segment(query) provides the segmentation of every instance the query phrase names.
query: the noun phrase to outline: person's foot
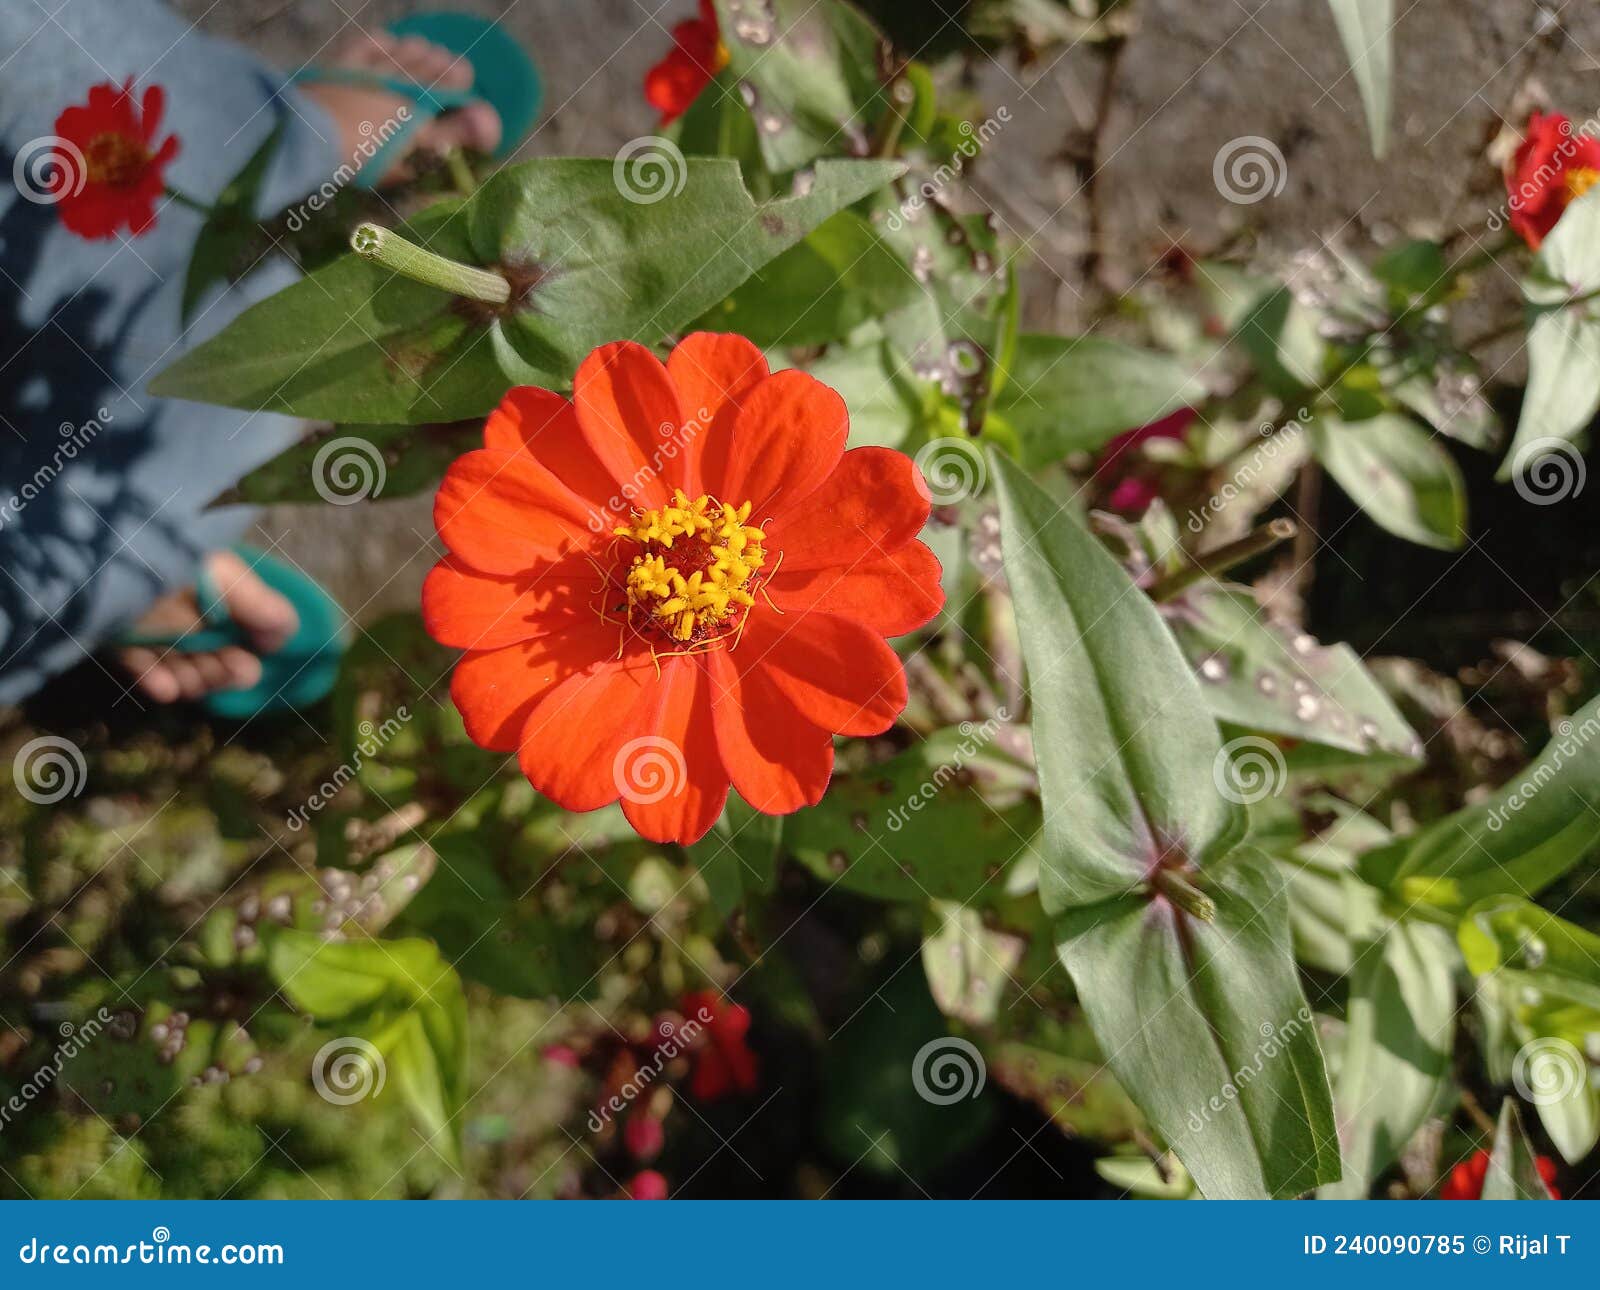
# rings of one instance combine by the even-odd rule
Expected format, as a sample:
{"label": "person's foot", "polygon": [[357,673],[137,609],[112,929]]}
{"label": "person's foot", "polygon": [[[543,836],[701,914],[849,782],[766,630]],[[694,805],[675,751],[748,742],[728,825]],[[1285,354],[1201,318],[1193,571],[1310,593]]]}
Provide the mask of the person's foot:
{"label": "person's foot", "polygon": [[[246,689],[260,682],[261,672],[260,656],[281,649],[299,627],[298,616],[289,601],[266,585],[239,556],[228,550],[207,555],[205,568],[230,617],[248,634],[251,647],[230,646],[214,652],[192,653],[129,646],[118,651],[119,662],[133,675],[135,687],[151,700],[160,703],[199,699],[218,690]],[[175,636],[203,626],[194,592],[189,590],[162,597],[134,626],[139,633]]]}
{"label": "person's foot", "polygon": [[[443,47],[416,37],[398,38],[382,33],[357,32],[340,44],[330,61],[332,66],[396,78],[438,90],[466,90],[473,84],[473,70],[469,62]],[[397,111],[403,106],[415,109],[410,100],[374,87],[310,81],[299,88],[332,115],[339,127],[341,154],[359,167],[378,141],[394,131]],[[407,156],[387,164],[381,182],[399,182],[411,176],[410,158],[420,150],[442,156],[458,149],[490,154],[500,145],[501,124],[495,111],[484,102],[472,102],[419,125],[410,138]]]}

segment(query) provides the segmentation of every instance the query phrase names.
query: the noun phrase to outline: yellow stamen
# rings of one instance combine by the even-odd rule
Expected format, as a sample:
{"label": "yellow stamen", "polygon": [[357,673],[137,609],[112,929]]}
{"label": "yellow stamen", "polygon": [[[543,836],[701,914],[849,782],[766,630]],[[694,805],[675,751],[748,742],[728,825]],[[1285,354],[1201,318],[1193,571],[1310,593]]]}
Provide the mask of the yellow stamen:
{"label": "yellow stamen", "polygon": [[677,489],[669,506],[638,512],[614,533],[640,544],[624,578],[630,618],[640,628],[651,628],[675,642],[688,643],[719,635],[755,603],[751,583],[765,564],[764,531],[747,523],[752,505],[731,506],[705,495],[692,499]]}
{"label": "yellow stamen", "polygon": [[1570,200],[1576,200],[1586,193],[1600,181],[1600,171],[1593,168],[1580,167],[1567,170],[1564,175],[1564,181]]}

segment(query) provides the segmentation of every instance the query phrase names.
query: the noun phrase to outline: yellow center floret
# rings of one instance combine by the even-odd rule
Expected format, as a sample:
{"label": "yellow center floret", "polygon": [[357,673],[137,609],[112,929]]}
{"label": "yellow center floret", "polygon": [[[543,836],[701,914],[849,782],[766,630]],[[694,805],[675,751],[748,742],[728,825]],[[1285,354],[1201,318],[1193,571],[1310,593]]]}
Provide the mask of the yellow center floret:
{"label": "yellow center floret", "polygon": [[652,628],[675,642],[691,643],[735,627],[743,611],[754,605],[754,581],[765,563],[763,530],[747,523],[752,503],[732,506],[705,495],[692,500],[679,489],[668,506],[634,513],[633,521],[614,530],[618,536],[636,541],[640,548],[627,571],[625,583],[630,619],[639,628]]}
{"label": "yellow center floret", "polygon": [[1569,196],[1569,200],[1576,200],[1586,193],[1600,181],[1600,170],[1584,167],[1568,169],[1565,173],[1564,180]]}

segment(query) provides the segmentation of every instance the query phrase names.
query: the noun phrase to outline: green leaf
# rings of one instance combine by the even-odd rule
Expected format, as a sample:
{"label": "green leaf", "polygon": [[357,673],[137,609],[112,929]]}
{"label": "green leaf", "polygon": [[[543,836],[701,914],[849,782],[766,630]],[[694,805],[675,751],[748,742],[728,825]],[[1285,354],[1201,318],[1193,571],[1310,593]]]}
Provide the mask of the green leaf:
{"label": "green leaf", "polygon": [[566,919],[546,906],[539,888],[519,900],[496,869],[486,846],[475,838],[449,833],[432,839],[440,862],[434,877],[405,910],[404,926],[432,938],[466,978],[485,984],[497,993],[522,998],[553,998],[563,1003],[598,994],[603,963],[589,922],[579,914]]}
{"label": "green leaf", "polygon": [[262,181],[275,154],[287,117],[281,118],[241,170],[218,194],[198,235],[186,272],[181,302],[181,319],[186,325],[206,291],[216,282],[232,282],[245,275],[265,253],[272,249],[272,243],[257,221],[256,212]]}
{"label": "green leaf", "polygon": [[1197,674],[1209,709],[1219,721],[1358,753],[1380,748],[1410,760],[1421,756],[1420,742],[1356,653],[1343,643],[1325,647],[1305,632],[1269,622],[1252,594],[1244,588],[1207,580],[1191,588],[1165,606],[1166,619]]}
{"label": "green leaf", "polygon": [[1600,1079],[1592,1069],[1591,1056],[1600,1037],[1600,937],[1525,900],[1496,896],[1473,907],[1459,925],[1458,937],[1468,968],[1481,978],[1493,977],[1504,985],[1505,1010],[1518,1045],[1510,1073],[1519,1090],[1529,1095],[1551,1139],[1567,1161],[1576,1164],[1587,1156],[1600,1138]]}
{"label": "green leaf", "polygon": [[761,814],[735,795],[730,795],[724,812],[712,829],[701,841],[687,848],[689,855],[705,879],[718,912],[726,916],[743,904],[747,894],[758,894],[771,889],[783,834],[784,817]]}
{"label": "green leaf", "polygon": [[343,504],[363,500],[391,500],[435,488],[447,467],[455,458],[482,445],[482,425],[478,420],[430,425],[345,425],[321,428],[245,475],[237,484],[212,499],[208,506],[302,502]]}
{"label": "green leaf", "polygon": [[374,1045],[382,1062],[379,1083],[392,1080],[431,1140],[439,1139],[447,1154],[458,1150],[456,1113],[465,1099],[466,1003],[459,978],[432,943],[420,940],[325,941],[318,935],[282,927],[273,933],[268,949],[268,969],[279,990],[296,1008],[320,1021],[350,1025],[356,1037]]}
{"label": "green leaf", "polygon": [[1591,191],[1571,204],[1541,246],[1523,286],[1529,321],[1528,340],[1529,375],[1516,433],[1497,477],[1503,481],[1517,475],[1539,480],[1534,464],[1576,439],[1600,409],[1600,303],[1586,298],[1600,290],[1600,192]]}
{"label": "green leaf", "polygon": [[1374,156],[1381,159],[1386,152],[1390,130],[1393,72],[1393,30],[1395,23],[1395,0],[1328,0],[1355,77],[1367,118]]}
{"label": "green leaf", "polygon": [[1125,1192],[1148,1199],[1167,1200],[1190,1199],[1194,1197],[1194,1183],[1179,1161],[1170,1156],[1164,1157],[1159,1168],[1155,1161],[1145,1156],[1112,1156],[1098,1158],[1094,1164],[1096,1173],[1107,1182]]}
{"label": "green leaf", "polygon": [[1384,414],[1357,423],[1343,422],[1328,416],[1319,417],[1311,426],[1312,446],[1318,460],[1362,510],[1380,526],[1399,537],[1431,547],[1455,550],[1465,539],[1466,506],[1465,487],[1458,467],[1446,448],[1427,431],[1404,416]]}
{"label": "green leaf", "polygon": [[918,299],[882,319],[882,333],[919,378],[932,382],[953,402],[960,416],[958,432],[975,435],[982,430],[992,395],[998,392],[1016,339],[1017,301],[1015,278],[1010,261],[1002,255],[995,227],[984,216],[956,214],[935,200],[918,205],[911,198],[894,208],[890,193],[877,195],[872,216],[874,227],[901,258],[918,287]]}
{"label": "green leaf", "polygon": [[944,1014],[976,1027],[993,1023],[1012,973],[1021,962],[1027,944],[1018,936],[985,927],[982,912],[950,902],[934,901],[925,916],[922,958],[930,992]]}
{"label": "green leaf", "polygon": [[791,171],[828,156],[870,154],[873,127],[889,105],[879,70],[883,40],[872,24],[851,5],[834,0],[717,0],[720,34],[729,57],[729,70],[756,126],[761,152],[768,169],[775,173]]}
{"label": "green leaf", "polygon": [[1156,608],[1097,539],[1005,457],[991,452],[1000,496],[1005,567],[1013,593],[1034,716],[1034,739],[1045,808],[1045,845],[1040,874],[1040,898],[1051,913],[1140,889],[1158,860],[1178,854],[1195,866],[1222,857],[1242,835],[1247,822],[1241,806],[1222,797],[1216,777],[1222,742],[1194,675]]}
{"label": "green leaf", "polygon": [[836,390],[846,401],[850,418],[849,446],[876,445],[911,450],[922,442],[935,420],[941,397],[933,384],[912,374],[908,363],[896,357],[892,348],[885,340],[850,346],[834,346],[804,369]]}
{"label": "green leaf", "polygon": [[700,328],[741,334],[760,346],[812,346],[840,340],[865,321],[893,312],[921,295],[922,287],[898,255],[864,218],[852,211],[840,211],[808,234],[805,239],[770,262],[700,320]]}
{"label": "green leaf", "polygon": [[[1455,991],[1452,976],[1453,948],[1444,929],[1423,923],[1401,922],[1373,929],[1358,944],[1334,1089],[1343,1150],[1344,1178],[1319,1192],[1320,1198],[1364,1199],[1381,1172],[1390,1165],[1436,1107],[1448,1085],[1454,1037]],[[1373,890],[1349,879],[1350,901],[1359,907],[1375,905]]]}
{"label": "green leaf", "polygon": [[1207,889],[1216,903],[1212,921],[1186,917],[1173,906],[1125,895],[1067,913],[1060,918],[1058,947],[1113,1072],[1210,1199],[1295,1196],[1340,1178],[1340,1162],[1331,1097],[1310,1012],[1292,965],[1284,890],[1254,861],[1231,861],[1215,870]]}
{"label": "green leaf", "polygon": [[667,186],[629,198],[630,172],[601,159],[546,159],[505,168],[465,202],[440,202],[398,229],[402,235],[448,258],[509,273],[526,289],[505,309],[469,307],[441,290],[406,280],[352,253],[248,310],[219,335],[181,359],[151,382],[152,394],[336,421],[411,424],[457,421],[485,415],[515,383],[565,388],[580,361],[597,345],[622,338],[654,343],[687,325],[814,227],[901,172],[898,162],[820,161],[803,192],[758,203],[747,193],[733,159],[681,159],[674,154],[659,158]]}
{"label": "green leaf", "polygon": [[[1253,302],[1235,328],[1234,339],[1252,360],[1265,385],[1283,400],[1297,400],[1305,391],[1321,384],[1328,359],[1328,346],[1319,329],[1323,317],[1319,309],[1300,303],[1287,286],[1275,288]],[[1247,281],[1237,285],[1240,292],[1252,285]],[[1234,302],[1249,298],[1241,294]]]}
{"label": "green leaf", "polygon": [[1019,335],[1007,382],[993,402],[990,415],[1007,423],[1021,440],[1023,463],[1033,467],[1057,461],[1071,452],[1097,450],[1118,433],[1143,426],[1206,397],[1205,388],[1186,367],[1169,356],[1096,337],[1068,337],[1040,334]]}
{"label": "green leaf", "polygon": [[1483,800],[1463,808],[1367,860],[1362,869],[1377,883],[1392,881],[1402,902],[1423,901],[1458,913],[1486,897],[1503,894],[1531,897],[1572,868],[1600,843],[1595,823],[1600,803],[1600,699],[1559,725],[1555,737],[1532,766]]}
{"label": "green leaf", "polygon": [[968,1041],[948,1034],[946,1021],[932,1002],[920,972],[900,971],[869,998],[832,1037],[826,1049],[825,1086],[820,1115],[823,1140],[843,1165],[862,1167],[891,1176],[925,1177],[942,1163],[980,1138],[995,1116],[995,1099],[984,1095],[988,1077],[980,1051]]}
{"label": "green leaf", "polygon": [[1004,897],[1003,873],[1015,862],[1032,854],[1039,825],[1039,807],[1028,791],[1028,772],[998,750],[1000,723],[994,721],[938,731],[899,756],[854,775],[835,778],[820,805],[786,818],[784,845],[820,878],[874,898],[922,904],[931,898],[964,904],[991,903]]}
{"label": "green leaf", "polygon": [[1485,1200],[1552,1200],[1549,1189],[1537,1169],[1537,1155],[1527,1137],[1514,1099],[1508,1098],[1503,1101],[1496,1131],[1495,1140],[1481,1196]]}

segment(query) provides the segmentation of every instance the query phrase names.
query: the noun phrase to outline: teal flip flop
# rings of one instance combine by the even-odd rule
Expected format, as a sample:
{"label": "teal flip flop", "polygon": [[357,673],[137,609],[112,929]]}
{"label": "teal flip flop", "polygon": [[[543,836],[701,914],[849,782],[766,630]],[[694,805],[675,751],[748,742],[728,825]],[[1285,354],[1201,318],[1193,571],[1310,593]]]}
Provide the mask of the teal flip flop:
{"label": "teal flip flop", "polygon": [[471,89],[460,91],[431,88],[403,78],[360,69],[308,68],[294,76],[297,83],[317,82],[375,87],[409,100],[416,109],[397,130],[388,132],[377,150],[352,181],[361,188],[373,188],[395,158],[405,151],[408,139],[421,124],[473,101],[484,101],[498,114],[502,129],[501,144],[494,157],[501,161],[515,150],[535,120],[542,100],[542,83],[537,67],[512,37],[496,22],[465,13],[432,12],[417,14],[389,25],[385,31],[398,38],[418,37],[449,50],[473,66],[474,80]]}
{"label": "teal flip flop", "polygon": [[[338,606],[321,586],[288,563],[242,544],[233,549],[267,585],[291,601],[300,623],[292,637],[278,651],[261,657],[262,673],[259,682],[249,689],[216,691],[201,701],[211,716],[240,721],[268,712],[309,707],[327,695],[334,685],[345,645]],[[208,574],[202,573],[196,584],[196,595],[204,627],[177,635],[125,633],[118,644],[191,653],[214,652],[231,644],[251,648],[248,636],[228,615],[218,588]]]}

